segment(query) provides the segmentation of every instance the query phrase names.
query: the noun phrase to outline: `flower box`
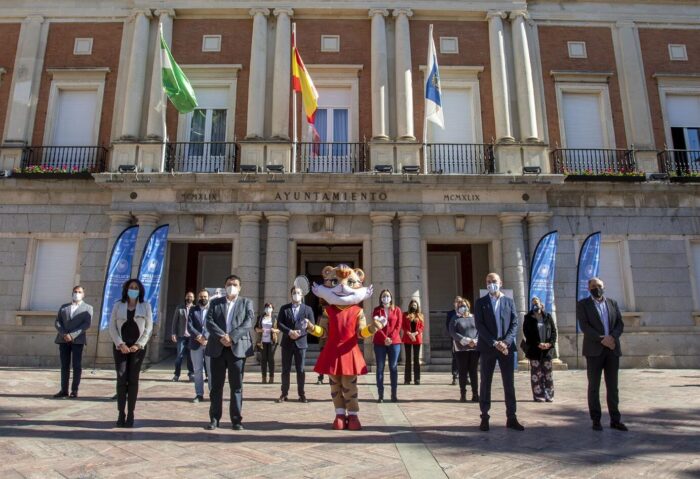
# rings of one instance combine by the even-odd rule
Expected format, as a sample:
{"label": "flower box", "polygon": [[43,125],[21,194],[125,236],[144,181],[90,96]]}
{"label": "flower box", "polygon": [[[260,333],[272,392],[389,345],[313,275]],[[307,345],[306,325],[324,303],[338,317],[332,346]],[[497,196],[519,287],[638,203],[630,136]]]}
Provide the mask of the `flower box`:
{"label": "flower box", "polygon": [[668,179],[673,183],[700,183],[700,176],[672,176]]}
{"label": "flower box", "polygon": [[13,172],[11,177],[19,179],[89,179],[93,179],[92,173],[86,172],[64,173],[48,172],[43,173],[39,172]]}
{"label": "flower box", "polygon": [[601,175],[589,174],[585,175],[579,174],[570,174],[565,176],[565,182],[570,182],[642,182],[646,181],[646,176],[642,174],[636,175]]}

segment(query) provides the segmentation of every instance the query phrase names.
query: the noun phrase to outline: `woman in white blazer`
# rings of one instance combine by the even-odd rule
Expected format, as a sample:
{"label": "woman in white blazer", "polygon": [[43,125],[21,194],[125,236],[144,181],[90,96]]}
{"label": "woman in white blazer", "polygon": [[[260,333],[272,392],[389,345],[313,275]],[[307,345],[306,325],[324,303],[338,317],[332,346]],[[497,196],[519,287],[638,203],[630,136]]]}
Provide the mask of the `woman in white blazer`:
{"label": "woman in white blazer", "polygon": [[[116,387],[118,407],[118,414],[117,427],[133,427],[134,419],[134,413],[138,392],[138,383],[142,364],[145,357],[145,348],[151,336],[153,327],[152,314],[150,304],[144,301],[145,290],[143,284],[137,279],[129,279],[123,284],[121,300],[113,305],[109,328],[109,332],[115,346],[114,356],[117,379]],[[125,415],[125,408],[128,403],[128,411]]]}

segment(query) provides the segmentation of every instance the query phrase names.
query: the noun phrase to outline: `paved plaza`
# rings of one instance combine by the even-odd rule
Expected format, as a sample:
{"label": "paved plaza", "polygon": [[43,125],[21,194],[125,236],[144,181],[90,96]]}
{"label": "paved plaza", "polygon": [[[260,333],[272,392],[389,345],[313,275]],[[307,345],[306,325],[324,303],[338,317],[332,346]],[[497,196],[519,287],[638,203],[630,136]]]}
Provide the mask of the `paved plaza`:
{"label": "paved plaza", "polygon": [[[208,420],[208,403],[190,404],[194,393],[191,382],[170,383],[171,370],[168,365],[155,365],[143,374],[134,430],[115,429],[116,405],[110,398],[114,391],[114,374],[111,370],[85,371],[79,400],[54,400],[49,397],[58,390],[58,370],[0,368],[0,478],[65,478],[140,477],[154,478],[329,477],[397,477],[563,478],[700,477],[700,370],[622,370],[620,379],[623,420],[631,429],[627,434],[609,429],[604,415],[604,432],[591,431],[585,400],[585,370],[555,372],[556,399],[553,403],[532,403],[526,371],[517,372],[518,416],[527,429],[522,433],[506,430],[503,397],[500,382],[495,385],[490,433],[479,432],[478,403],[457,403],[458,387],[449,385],[449,374],[425,374],[421,386],[399,386],[399,403],[376,404],[373,374],[360,379],[362,432],[333,431],[328,427],[333,417],[328,385],[307,385],[308,404],[297,403],[294,385],[288,403],[276,404],[280,384],[261,385],[259,373],[248,371],[244,389],[244,431],[231,431],[225,412],[221,429],[211,433],[202,429]],[[308,382],[316,376],[307,374]]]}

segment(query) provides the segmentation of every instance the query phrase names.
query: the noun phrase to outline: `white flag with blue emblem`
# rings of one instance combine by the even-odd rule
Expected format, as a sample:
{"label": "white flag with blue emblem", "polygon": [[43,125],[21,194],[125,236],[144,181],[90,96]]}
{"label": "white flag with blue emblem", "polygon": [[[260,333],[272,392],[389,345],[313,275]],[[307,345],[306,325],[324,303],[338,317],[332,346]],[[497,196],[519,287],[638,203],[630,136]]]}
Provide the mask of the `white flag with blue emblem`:
{"label": "white flag with blue emblem", "polygon": [[433,38],[433,26],[430,24],[429,35],[429,42],[427,66],[427,73],[425,85],[425,122],[430,121],[444,129],[444,121],[442,105],[442,98],[439,71],[435,46]]}

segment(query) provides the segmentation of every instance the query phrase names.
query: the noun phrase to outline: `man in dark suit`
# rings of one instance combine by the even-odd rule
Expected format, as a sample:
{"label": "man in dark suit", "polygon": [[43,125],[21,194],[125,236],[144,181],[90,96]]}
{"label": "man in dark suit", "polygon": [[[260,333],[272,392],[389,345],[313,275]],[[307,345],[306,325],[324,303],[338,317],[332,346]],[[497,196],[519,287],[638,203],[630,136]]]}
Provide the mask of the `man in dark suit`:
{"label": "man in dark suit", "polygon": [[[83,301],[85,291],[82,286],[76,285],[72,291],[72,302],[62,305],[59,310],[55,322],[55,327],[57,331],[55,342],[59,347],[61,366],[61,389],[53,398],[77,398],[82,370],[82,355],[86,340],[86,331],[90,327],[93,313],[93,307]],[[70,396],[68,390],[71,364],[73,372]]]}
{"label": "man in dark suit", "polygon": [[177,345],[176,354],[174,375],[171,381],[179,381],[181,370],[182,359],[186,359],[188,371],[188,379],[193,380],[193,366],[189,351],[190,338],[187,328],[187,323],[190,311],[194,306],[194,292],[188,291],[185,296],[185,303],[177,306],[174,313],[171,328],[171,340]]}
{"label": "man in dark suit", "polygon": [[[198,301],[196,306],[190,309],[187,324],[187,330],[189,334],[189,349],[194,371],[195,397],[192,402],[197,404],[203,400],[204,385],[204,369],[209,377],[210,371],[210,358],[204,355],[209,335],[206,325],[206,317],[209,306],[209,292],[205,289],[201,289],[198,294]],[[212,385],[208,383],[210,390]]]}
{"label": "man in dark suit", "polygon": [[241,280],[237,275],[230,275],[225,282],[226,296],[211,301],[206,317],[207,329],[209,333],[205,354],[210,357],[211,378],[210,407],[210,423],[205,429],[212,430],[218,428],[222,413],[223,389],[227,371],[231,396],[230,403],[230,416],[233,430],[242,430],[242,398],[243,376],[246,358],[253,355],[253,343],[251,333],[254,323],[254,314],[252,302],[248,299],[240,296]]}
{"label": "man in dark suit", "polygon": [[487,287],[489,294],[478,299],[474,310],[476,327],[478,335],[477,349],[480,353],[480,371],[481,375],[480,390],[480,399],[481,419],[480,430],[489,431],[489,413],[491,402],[491,385],[496,363],[498,362],[501,373],[505,396],[507,420],[506,427],[522,432],[525,428],[518,422],[516,414],[516,401],[514,383],[514,362],[512,354],[516,351],[515,341],[518,329],[518,322],[516,308],[513,300],[507,297],[500,291],[502,284],[500,276],[495,273],[489,273],[486,278]]}
{"label": "man in dark suit", "polygon": [[293,287],[290,291],[292,302],[284,305],[280,308],[278,316],[278,327],[282,334],[281,346],[282,354],[281,395],[277,402],[287,401],[290,384],[291,363],[294,358],[297,382],[299,401],[304,403],[308,402],[304,393],[305,375],[304,369],[305,363],[305,357],[308,346],[307,341],[307,332],[305,326],[305,319],[308,319],[311,323],[315,323],[314,314],[312,308],[302,303],[303,294],[300,288]]}
{"label": "man in dark suit", "polygon": [[589,297],[577,302],[576,317],[578,324],[584,335],[582,353],[586,357],[588,384],[588,406],[593,430],[602,431],[601,418],[602,414],[599,394],[601,373],[604,373],[607,394],[606,396],[611,428],[626,432],[627,428],[621,421],[621,415],[619,411],[618,382],[619,359],[621,355],[620,340],[624,327],[621,314],[617,302],[604,296],[604,284],[601,279],[594,277],[588,281]]}
{"label": "man in dark suit", "polygon": [[[450,335],[450,324],[457,316],[457,311],[458,303],[464,299],[460,296],[456,296],[454,300],[454,309],[448,312],[446,316],[446,331],[449,339]],[[456,382],[458,374],[457,357],[456,359],[454,344],[450,340],[451,346],[451,350],[452,360],[451,364],[452,380],[452,385],[456,385]],[[469,380],[467,378],[467,384],[469,384]]]}

